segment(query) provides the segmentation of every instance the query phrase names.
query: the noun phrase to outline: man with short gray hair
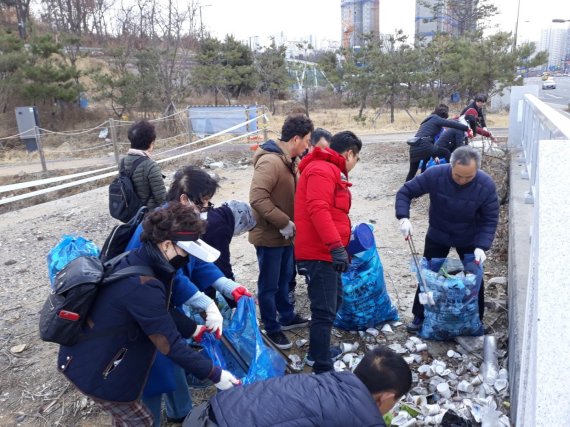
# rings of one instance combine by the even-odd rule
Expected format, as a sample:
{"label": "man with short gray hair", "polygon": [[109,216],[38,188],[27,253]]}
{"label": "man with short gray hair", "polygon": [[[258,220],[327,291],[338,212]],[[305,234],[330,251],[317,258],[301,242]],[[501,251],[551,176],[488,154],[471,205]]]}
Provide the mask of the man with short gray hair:
{"label": "man with short gray hair", "polygon": [[[429,224],[426,236],[423,256],[428,259],[446,257],[453,246],[462,260],[466,254],[474,254],[476,262],[483,263],[486,258],[485,252],[491,247],[498,223],[499,205],[495,184],[491,177],[480,169],[481,157],[479,152],[468,146],[457,148],[452,154],[450,164],[431,167],[425,172],[404,184],[397,193],[395,206],[396,216],[400,221],[400,231],[406,239],[414,233],[410,218],[410,205],[412,200],[426,194],[430,195]],[[424,308],[419,302],[419,286],[411,309],[415,319],[408,326],[408,331],[416,331],[420,329],[424,318]],[[484,310],[484,293],[482,281],[479,293],[479,313],[482,321]]]}

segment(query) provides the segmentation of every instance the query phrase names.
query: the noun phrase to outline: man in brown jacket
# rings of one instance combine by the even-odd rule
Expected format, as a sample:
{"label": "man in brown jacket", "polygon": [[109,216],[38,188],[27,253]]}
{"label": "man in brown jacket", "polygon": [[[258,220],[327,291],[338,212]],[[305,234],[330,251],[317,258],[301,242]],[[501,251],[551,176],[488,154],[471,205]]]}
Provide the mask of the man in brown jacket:
{"label": "man in brown jacket", "polygon": [[[253,209],[257,225],[249,234],[249,240],[256,248],[259,267],[258,290],[258,299],[261,318],[269,338],[281,349],[289,349],[292,345],[282,331],[306,326],[308,321],[294,312],[294,308],[288,297],[288,284],[293,274],[293,240],[295,233],[295,225],[293,221],[297,158],[307,147],[314,127],[312,122],[306,115],[293,115],[286,118],[282,128],[280,141],[270,140],[261,145],[254,155],[254,172],[250,189],[250,204]],[[276,319],[279,312],[279,321]]]}

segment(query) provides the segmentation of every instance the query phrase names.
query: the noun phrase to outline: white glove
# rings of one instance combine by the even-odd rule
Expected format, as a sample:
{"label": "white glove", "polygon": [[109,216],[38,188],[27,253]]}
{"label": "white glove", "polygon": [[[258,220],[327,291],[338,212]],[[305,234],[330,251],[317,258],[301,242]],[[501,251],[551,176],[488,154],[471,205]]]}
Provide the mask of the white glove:
{"label": "white glove", "polygon": [[205,310],[206,314],[206,318],[205,323],[207,329],[218,338],[221,336],[222,332],[223,322],[223,318],[218,308],[213,301]]}
{"label": "white glove", "polygon": [[226,390],[231,388],[235,386],[236,385],[240,385],[241,382],[232,374],[228,371],[224,370],[222,370],[221,376],[219,382],[214,385],[220,390]]}
{"label": "white glove", "polygon": [[400,231],[403,236],[406,240],[408,236],[412,234],[413,230],[412,224],[408,218],[403,218],[401,219],[400,220]]}
{"label": "white glove", "polygon": [[478,264],[482,264],[486,259],[487,258],[484,251],[482,249],[478,248],[477,247],[474,251],[475,262]]}
{"label": "white glove", "polygon": [[296,230],[295,224],[291,221],[289,221],[288,225],[282,229],[280,229],[280,232],[283,237],[287,239],[290,239],[294,237]]}

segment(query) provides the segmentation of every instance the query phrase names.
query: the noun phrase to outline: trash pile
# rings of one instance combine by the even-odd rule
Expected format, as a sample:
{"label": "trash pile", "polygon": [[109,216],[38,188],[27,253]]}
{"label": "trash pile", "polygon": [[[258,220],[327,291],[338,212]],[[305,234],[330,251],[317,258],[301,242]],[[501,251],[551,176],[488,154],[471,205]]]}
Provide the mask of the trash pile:
{"label": "trash pile", "polygon": [[424,305],[425,317],[419,335],[425,339],[440,340],[450,340],[457,336],[474,336],[483,334],[483,326],[479,317],[478,297],[483,271],[482,267],[474,261],[474,255],[466,255],[463,262],[450,258],[434,258],[430,260],[423,258],[421,262],[421,273],[418,277],[422,291],[419,296],[420,303]]}
{"label": "trash pile", "polygon": [[[511,425],[509,419],[505,414],[509,407],[508,370],[500,368],[499,359],[506,365],[506,350],[497,350],[497,338],[492,335],[473,337],[456,337],[456,345],[449,345],[436,342],[426,342],[416,336],[411,336],[402,330],[403,322],[391,322],[383,325],[381,329],[369,328],[365,331],[344,333],[333,329],[333,335],[342,339],[340,346],[343,352],[334,365],[336,371],[354,370],[367,350],[374,348],[378,344],[386,345],[397,353],[402,355],[412,370],[412,388],[400,403],[385,417],[387,425],[403,427],[434,425],[452,427],[468,427],[481,425],[485,427],[507,427]],[[290,355],[291,360],[295,359],[297,369],[302,371],[304,363],[297,355]],[[301,348],[308,345],[307,339],[298,339],[295,343],[296,347]],[[349,336],[354,336],[354,343],[350,340]],[[505,336],[499,334],[501,342]],[[444,346],[448,348],[445,354]]]}

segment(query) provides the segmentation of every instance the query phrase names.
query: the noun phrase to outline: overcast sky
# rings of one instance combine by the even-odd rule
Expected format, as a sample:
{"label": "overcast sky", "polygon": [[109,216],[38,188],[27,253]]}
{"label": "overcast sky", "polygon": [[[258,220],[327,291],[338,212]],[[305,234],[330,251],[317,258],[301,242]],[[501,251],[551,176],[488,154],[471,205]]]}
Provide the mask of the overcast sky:
{"label": "overcast sky", "polygon": [[[202,8],[202,18],[205,26],[215,37],[222,38],[227,34],[232,34],[240,40],[246,40],[250,37],[258,36],[263,39],[283,31],[289,40],[296,39],[302,40],[313,34],[319,39],[340,40],[340,0],[201,0]],[[539,40],[540,30],[549,27],[553,18],[570,19],[570,0],[520,0],[519,40]],[[415,0],[380,0],[380,32],[391,33],[396,29],[402,29],[411,36],[414,30]],[[494,0],[502,12],[494,19],[501,30],[514,31],[515,27],[518,0]],[[568,24],[553,24],[561,27]]]}

